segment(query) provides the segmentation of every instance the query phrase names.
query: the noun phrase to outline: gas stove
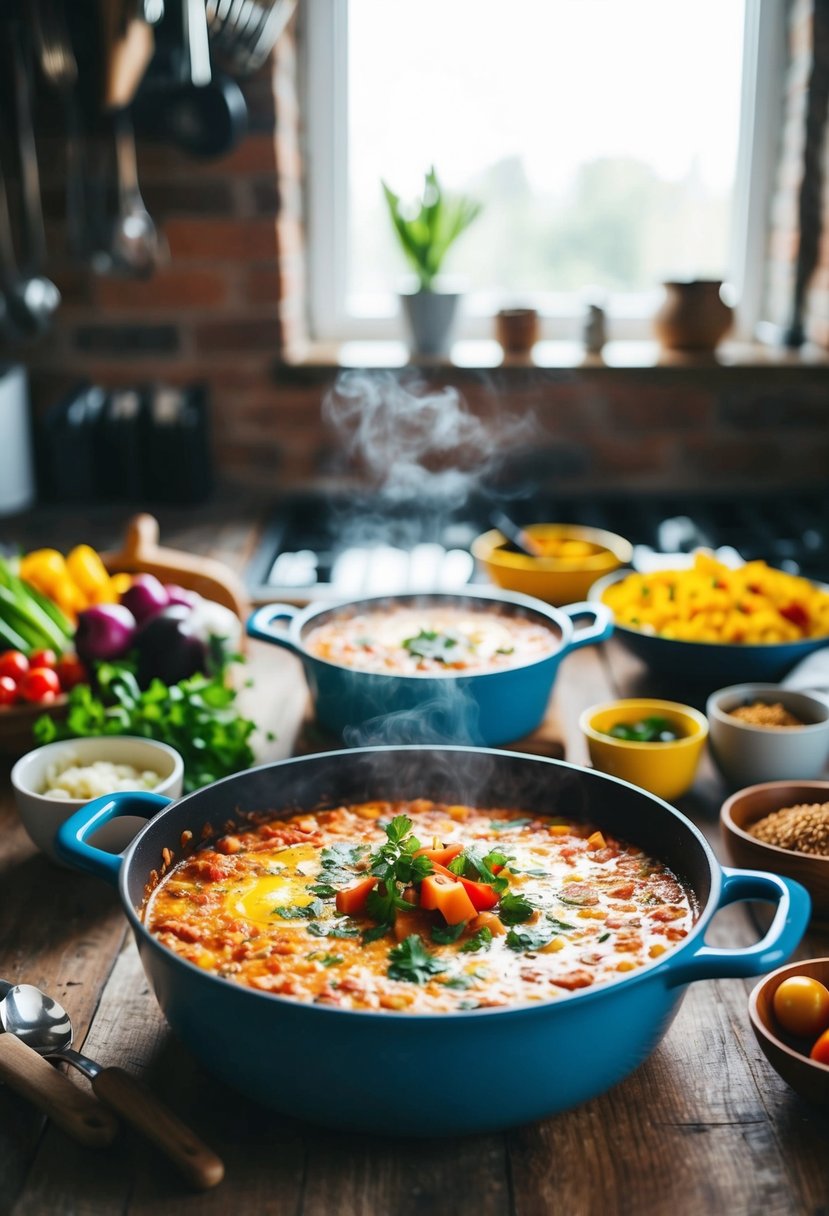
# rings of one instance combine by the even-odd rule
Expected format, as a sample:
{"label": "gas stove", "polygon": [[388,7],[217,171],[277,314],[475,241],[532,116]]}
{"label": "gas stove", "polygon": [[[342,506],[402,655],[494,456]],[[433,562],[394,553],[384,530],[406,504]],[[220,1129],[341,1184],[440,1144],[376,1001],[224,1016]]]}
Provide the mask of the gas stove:
{"label": "gas stove", "polygon": [[644,562],[651,553],[689,554],[696,547],[733,550],[744,560],[763,559],[771,565],[821,581],[829,582],[829,493],[817,490],[794,493],[637,495],[617,493],[585,496],[544,494],[508,501],[477,493],[455,503],[430,498],[398,500],[342,494],[307,493],[287,496],[275,504],[247,570],[247,587],[254,602],[284,601],[293,603],[437,589],[458,590],[469,583],[484,582],[469,551],[474,537],[491,527],[490,516],[498,508],[522,525],[543,520],[601,527],[626,537]]}

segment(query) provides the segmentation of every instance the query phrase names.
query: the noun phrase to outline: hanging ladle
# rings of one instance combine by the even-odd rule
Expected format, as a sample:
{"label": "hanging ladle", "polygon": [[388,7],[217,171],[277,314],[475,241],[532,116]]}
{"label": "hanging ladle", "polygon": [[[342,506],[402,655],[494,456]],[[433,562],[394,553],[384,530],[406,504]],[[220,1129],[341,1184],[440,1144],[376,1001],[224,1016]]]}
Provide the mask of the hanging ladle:
{"label": "hanging ladle", "polygon": [[5,1031],[16,1036],[42,1056],[62,1060],[76,1067],[90,1079],[96,1096],[159,1147],[178,1167],[191,1183],[200,1189],[207,1189],[219,1183],[224,1175],[224,1166],[220,1159],[153,1094],[130,1074],[119,1068],[102,1066],[71,1048],[72,1028],[69,1016],[60,1004],[33,985],[22,984],[12,987],[0,1003],[0,1021]]}
{"label": "hanging ladle", "polygon": [[492,523],[505,537],[516,550],[528,556],[537,558],[545,556],[543,549],[530,535],[502,512],[497,510],[492,512],[490,518]]}

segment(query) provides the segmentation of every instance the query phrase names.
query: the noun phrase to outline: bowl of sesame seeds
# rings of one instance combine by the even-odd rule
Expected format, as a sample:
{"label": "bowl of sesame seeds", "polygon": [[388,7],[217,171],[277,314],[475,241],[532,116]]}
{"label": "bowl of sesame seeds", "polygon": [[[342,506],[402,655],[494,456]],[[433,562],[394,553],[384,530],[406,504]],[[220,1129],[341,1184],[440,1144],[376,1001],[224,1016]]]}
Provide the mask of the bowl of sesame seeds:
{"label": "bowl of sesame seeds", "polygon": [[759,784],[739,790],[725,801],[721,809],[720,822],[723,839],[731,862],[738,867],[770,871],[796,880],[806,887],[812,899],[813,919],[829,922],[829,781],[778,781]]}
{"label": "bowl of sesame seeds", "polygon": [[734,789],[765,782],[819,779],[823,777],[829,757],[829,703],[820,696],[771,684],[752,683],[735,685],[720,689],[709,696],[705,707],[709,723],[709,746],[711,754],[725,781]]}

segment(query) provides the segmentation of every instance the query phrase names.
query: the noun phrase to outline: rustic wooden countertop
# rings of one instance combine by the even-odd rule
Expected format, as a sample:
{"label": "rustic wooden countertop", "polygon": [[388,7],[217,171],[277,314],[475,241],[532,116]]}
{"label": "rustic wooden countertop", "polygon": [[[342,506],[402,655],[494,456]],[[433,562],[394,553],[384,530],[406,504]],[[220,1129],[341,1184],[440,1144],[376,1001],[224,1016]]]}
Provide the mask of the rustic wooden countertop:
{"label": "rustic wooden countertop", "polygon": [[[0,977],[42,985],[68,1008],[76,1026],[76,1043],[94,1058],[139,1074],[224,1157],[227,1178],[214,1192],[192,1193],[158,1152],[125,1130],[108,1150],[80,1148],[11,1091],[0,1086],[0,1215],[238,1213],[308,1216],[537,1216],[543,1214],[661,1216],[825,1214],[829,1200],[829,1118],[808,1107],[774,1074],[751,1035],[746,996],[755,981],[723,980],[693,983],[668,1034],[646,1063],[615,1089],[567,1114],[507,1133],[456,1140],[384,1140],[319,1130],[266,1111],[209,1078],[168,1028],[150,991],[115,893],[99,881],[57,867],[36,851],[21,828],[5,773],[0,775]],[[648,691],[648,674],[613,642],[571,654],[560,667],[553,706],[564,729],[567,758],[581,764],[588,757],[576,723],[581,708],[610,697]],[[266,759],[289,755],[307,701],[299,663],[275,648],[252,644],[246,709],[279,738],[262,749]],[[251,546],[250,519],[225,513],[164,531],[165,543],[217,555],[241,568]],[[693,791],[678,804],[721,853],[716,814],[725,792],[706,760]],[[721,911],[708,938],[719,946],[740,946],[757,939],[758,929],[744,904]],[[810,931],[798,956],[829,955],[829,935]],[[440,1061],[423,1064],[433,1083],[440,1085]],[[27,543],[48,543],[50,533],[30,529]],[[72,539],[96,540],[88,528]],[[273,1043],[262,1049],[277,1051],[291,1046]]]}

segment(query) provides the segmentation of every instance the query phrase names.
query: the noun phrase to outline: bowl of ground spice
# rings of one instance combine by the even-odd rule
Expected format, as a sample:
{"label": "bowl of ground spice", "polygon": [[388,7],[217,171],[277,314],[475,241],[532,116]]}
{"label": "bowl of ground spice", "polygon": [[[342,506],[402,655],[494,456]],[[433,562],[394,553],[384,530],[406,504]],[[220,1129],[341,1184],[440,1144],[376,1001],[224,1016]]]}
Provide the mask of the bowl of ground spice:
{"label": "bowl of ground spice", "polygon": [[771,871],[799,881],[811,894],[814,918],[823,921],[829,920],[829,781],[781,781],[761,783],[738,791],[725,801],[720,812],[720,824],[724,842],[731,862],[741,868]]}
{"label": "bowl of ground spice", "polygon": [[725,781],[733,788],[771,781],[821,778],[829,759],[829,704],[817,695],[787,689],[775,684],[742,684],[720,689],[708,698],[705,711],[709,721],[709,744],[711,753]]}

